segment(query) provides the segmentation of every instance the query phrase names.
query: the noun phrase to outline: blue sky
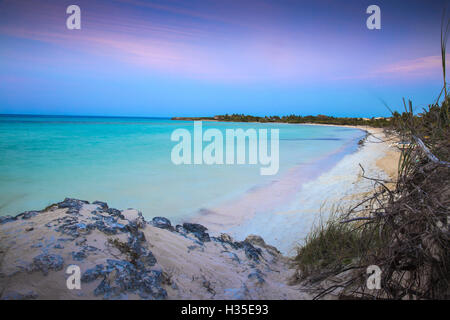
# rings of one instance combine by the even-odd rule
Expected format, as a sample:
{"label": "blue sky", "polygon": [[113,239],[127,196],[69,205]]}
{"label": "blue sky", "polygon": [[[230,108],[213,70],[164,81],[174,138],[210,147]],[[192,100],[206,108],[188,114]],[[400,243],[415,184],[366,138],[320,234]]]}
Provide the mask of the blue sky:
{"label": "blue sky", "polygon": [[[227,113],[241,113],[257,115],[322,114],[341,116],[384,116],[389,114],[383,101],[394,109],[400,109],[402,98],[411,99],[419,110],[436,99],[442,85],[442,73],[440,67],[440,26],[443,9],[447,1],[344,1],[332,0],[302,1],[298,0],[200,1],[163,0],[159,1],[125,0],[100,1],[2,0],[0,7],[0,113],[34,114],[131,116],[208,116]],[[66,7],[76,3],[81,9],[81,30],[67,30],[66,25]],[[376,3],[381,9],[381,30],[369,30],[366,26],[366,7]]]}

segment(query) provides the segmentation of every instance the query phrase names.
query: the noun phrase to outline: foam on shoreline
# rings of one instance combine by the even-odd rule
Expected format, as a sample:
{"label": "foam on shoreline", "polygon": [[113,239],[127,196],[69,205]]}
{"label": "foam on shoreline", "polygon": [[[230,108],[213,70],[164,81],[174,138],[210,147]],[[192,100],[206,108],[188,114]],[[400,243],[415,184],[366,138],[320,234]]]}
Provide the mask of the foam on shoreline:
{"label": "foam on shoreline", "polygon": [[399,154],[398,150],[385,141],[386,137],[381,129],[362,127],[353,127],[370,133],[363,146],[356,151],[339,158],[338,161],[331,161],[329,156],[293,169],[282,178],[267,186],[252,190],[241,197],[218,208],[207,210],[191,220],[205,225],[214,232],[226,232],[238,239],[243,239],[249,234],[257,234],[261,236],[270,244],[276,246],[284,255],[294,255],[296,246],[302,242],[319,218],[325,219],[338,207],[347,208],[356,203],[359,199],[373,190],[374,182],[370,180],[362,178],[362,171],[360,165],[364,168],[366,176],[381,179],[387,179],[395,175]]}

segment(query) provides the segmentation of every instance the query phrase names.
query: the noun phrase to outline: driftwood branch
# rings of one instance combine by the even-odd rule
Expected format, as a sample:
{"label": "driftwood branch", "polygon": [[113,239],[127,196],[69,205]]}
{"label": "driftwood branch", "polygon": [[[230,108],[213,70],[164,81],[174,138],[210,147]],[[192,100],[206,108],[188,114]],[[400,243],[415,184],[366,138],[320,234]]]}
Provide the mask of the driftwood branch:
{"label": "driftwood branch", "polygon": [[450,162],[443,161],[438,159],[434,154],[432,154],[428,147],[425,145],[421,139],[413,135],[413,137],[417,144],[422,150],[426,155],[429,160],[436,164],[445,166],[450,167]]}
{"label": "driftwood branch", "polygon": [[366,220],[372,220],[375,218],[369,217],[358,217],[356,218],[349,219],[347,220],[339,222],[342,223],[348,223],[353,221]]}

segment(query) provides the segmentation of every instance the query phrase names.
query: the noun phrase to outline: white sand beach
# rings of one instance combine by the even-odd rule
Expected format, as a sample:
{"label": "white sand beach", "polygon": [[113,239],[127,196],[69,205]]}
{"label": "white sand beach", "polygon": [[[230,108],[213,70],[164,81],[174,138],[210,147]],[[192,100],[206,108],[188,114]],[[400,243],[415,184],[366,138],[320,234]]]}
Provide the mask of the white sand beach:
{"label": "white sand beach", "polygon": [[[310,288],[298,284],[292,286],[291,281],[296,272],[287,256],[294,254],[297,245],[308,232],[321,211],[324,215],[338,205],[347,206],[373,190],[373,181],[362,178],[360,164],[364,167],[367,176],[385,179],[394,179],[399,152],[386,141],[382,131],[378,129],[363,128],[371,133],[364,145],[357,152],[347,155],[332,168],[315,179],[303,182],[298,190],[288,190],[299,176],[293,175],[272,185],[280,193],[274,195],[268,190],[255,189],[250,196],[251,201],[243,199],[233,205],[249,211],[247,216],[239,216],[229,207],[229,212],[225,215],[215,213],[202,215],[195,221],[202,224],[186,224],[174,226],[167,219],[157,218],[146,222],[139,211],[132,209],[119,211],[108,207],[106,203],[98,202],[90,203],[74,199],[68,199],[43,210],[26,212],[14,217],[2,217],[0,224],[0,299],[9,299],[310,299],[314,296]],[[66,271],[70,265],[79,266],[81,274],[81,289],[68,289],[67,284],[68,275]],[[269,215],[252,211],[251,202],[269,196],[274,209]],[[297,202],[279,211],[279,201],[286,199],[284,192],[288,192]]]}
{"label": "white sand beach", "polygon": [[[364,144],[359,150],[346,156],[330,169],[318,176],[311,175],[311,171],[315,171],[315,167],[300,166],[293,169],[269,185],[254,189],[234,200],[215,208],[209,208],[191,220],[206,226],[212,233],[226,232],[239,239],[243,239],[249,234],[257,234],[261,236],[270,244],[278,248],[283,254],[290,255],[295,254],[295,248],[304,239],[319,216],[325,219],[338,207],[345,209],[356,203],[362,197],[373,191],[374,182],[362,177],[362,166],[367,177],[389,180],[395,180],[400,152],[396,147],[392,145],[393,138],[387,138],[380,128],[346,126],[367,131],[369,135]],[[316,166],[322,164],[318,162]]]}

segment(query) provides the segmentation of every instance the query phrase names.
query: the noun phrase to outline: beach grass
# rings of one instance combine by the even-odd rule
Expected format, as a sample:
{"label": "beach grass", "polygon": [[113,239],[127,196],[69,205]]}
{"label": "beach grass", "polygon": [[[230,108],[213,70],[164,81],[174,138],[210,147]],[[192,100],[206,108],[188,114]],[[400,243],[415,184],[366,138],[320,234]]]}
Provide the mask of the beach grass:
{"label": "beach grass", "polygon": [[[293,260],[299,272],[298,280],[323,280],[354,269],[353,275],[345,277],[343,282],[326,287],[317,294],[316,298],[320,298],[340,288],[339,297],[383,299],[450,299],[450,239],[449,232],[450,198],[450,98],[447,93],[447,84],[445,80],[445,72],[446,42],[450,25],[444,15],[441,37],[442,64],[444,79],[442,90],[437,100],[419,113],[414,113],[413,102],[404,100],[404,113],[393,112],[387,133],[393,134],[408,144],[402,148],[398,171],[398,177],[394,188],[388,188],[385,181],[364,177],[375,181],[374,192],[354,208],[334,212],[329,220],[322,221],[312,229],[304,244],[297,249],[297,255]],[[366,285],[367,269],[369,265],[376,265],[382,270],[381,290],[369,290]]]}
{"label": "beach grass", "polygon": [[336,211],[327,220],[321,219],[312,229],[306,238],[304,244],[297,248],[297,254],[293,261],[299,268],[300,280],[310,277],[314,282],[323,278],[323,274],[335,274],[359,265],[365,254],[370,250],[374,250],[383,246],[383,238],[380,233],[379,225],[375,223],[367,224],[362,224],[357,221],[350,223],[343,223],[338,211]]}

